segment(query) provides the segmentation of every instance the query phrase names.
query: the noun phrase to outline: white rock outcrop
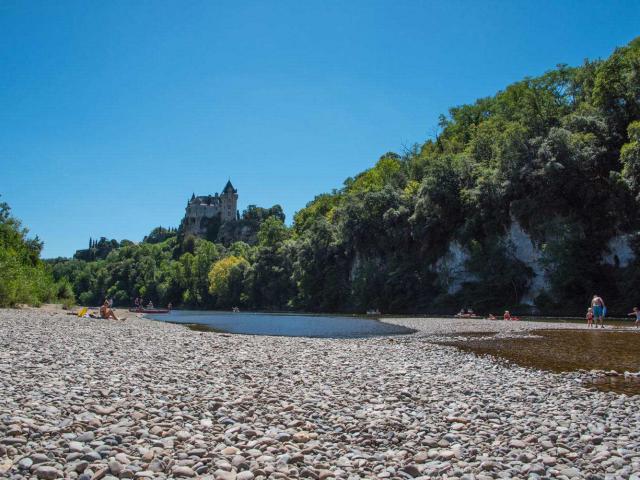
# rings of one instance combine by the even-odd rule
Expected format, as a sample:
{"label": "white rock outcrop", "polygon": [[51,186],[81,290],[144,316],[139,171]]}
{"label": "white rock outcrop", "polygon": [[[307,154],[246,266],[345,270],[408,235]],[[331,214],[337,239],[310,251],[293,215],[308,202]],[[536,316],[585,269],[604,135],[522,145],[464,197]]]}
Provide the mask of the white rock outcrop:
{"label": "white rock outcrop", "polygon": [[607,247],[608,251],[603,256],[603,263],[610,265],[615,265],[623,268],[627,266],[635,260],[635,254],[631,246],[629,235],[619,235],[612,238],[608,243]]}
{"label": "white rock outcrop", "polygon": [[512,220],[510,228],[505,239],[507,247],[515,258],[521,261],[526,265],[533,270],[534,275],[530,283],[528,291],[522,296],[521,303],[528,305],[535,305],[535,299],[544,289],[547,283],[546,273],[541,262],[542,258],[542,251],[516,220]]}
{"label": "white rock outcrop", "polygon": [[455,294],[460,290],[465,282],[472,282],[478,280],[477,276],[466,269],[466,263],[470,257],[468,250],[463,247],[459,242],[455,241],[450,243],[447,253],[435,263],[434,269],[438,276],[438,280],[446,289],[448,294]]}

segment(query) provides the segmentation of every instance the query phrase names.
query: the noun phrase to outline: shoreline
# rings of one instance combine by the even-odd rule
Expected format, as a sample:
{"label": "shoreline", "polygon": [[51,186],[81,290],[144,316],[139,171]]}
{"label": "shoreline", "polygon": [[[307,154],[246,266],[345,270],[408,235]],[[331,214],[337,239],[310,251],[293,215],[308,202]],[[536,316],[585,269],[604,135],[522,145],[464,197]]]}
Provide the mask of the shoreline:
{"label": "shoreline", "polygon": [[268,478],[435,478],[484,479],[498,476],[573,478],[600,477],[629,478],[640,469],[640,396],[630,397],[587,389],[578,382],[584,375],[578,372],[557,374],[511,365],[426,341],[429,334],[462,333],[483,328],[511,334],[544,327],[538,322],[504,322],[434,318],[426,328],[424,319],[383,319],[418,326],[420,332],[401,336],[348,339],[255,336],[196,332],[179,325],[142,318],[133,313],[125,322],[79,318],[46,309],[0,310],[0,391],[0,475],[12,479],[37,478],[194,478],[246,480]]}
{"label": "shoreline", "polygon": [[[454,315],[425,314],[397,314],[391,313],[387,314],[373,315],[362,313],[318,312],[283,310],[284,311],[242,310],[237,313],[256,315],[308,316],[312,317],[316,316],[375,319],[382,321],[389,319],[396,320],[413,320],[436,319],[465,320],[490,320],[483,316],[459,318]],[[551,323],[559,321],[564,321],[569,324],[578,324],[585,323],[586,319],[581,316],[520,315],[522,319],[515,322],[543,322],[547,320]],[[53,304],[49,303],[36,307],[24,305],[17,309],[27,309],[31,308],[50,311],[64,311],[60,304]],[[229,310],[175,308],[171,311],[208,312],[216,314],[236,313]],[[615,317],[607,316],[605,320],[633,325],[635,320],[631,317]],[[114,307],[113,310],[118,314],[135,314],[138,312],[131,312],[128,307]],[[88,310],[97,310],[100,306],[90,306]],[[75,310],[85,306],[75,305]],[[490,321],[502,322],[502,318]]]}

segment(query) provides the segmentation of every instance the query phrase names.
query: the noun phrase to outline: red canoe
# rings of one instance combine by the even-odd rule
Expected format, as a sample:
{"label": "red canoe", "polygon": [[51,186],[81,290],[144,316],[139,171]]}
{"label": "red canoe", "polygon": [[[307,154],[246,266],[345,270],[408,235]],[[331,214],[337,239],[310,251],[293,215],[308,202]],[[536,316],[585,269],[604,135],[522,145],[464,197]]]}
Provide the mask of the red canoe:
{"label": "red canoe", "polygon": [[165,314],[170,313],[171,310],[167,309],[146,309],[134,308],[130,308],[129,311],[132,312],[136,313],[157,314]]}

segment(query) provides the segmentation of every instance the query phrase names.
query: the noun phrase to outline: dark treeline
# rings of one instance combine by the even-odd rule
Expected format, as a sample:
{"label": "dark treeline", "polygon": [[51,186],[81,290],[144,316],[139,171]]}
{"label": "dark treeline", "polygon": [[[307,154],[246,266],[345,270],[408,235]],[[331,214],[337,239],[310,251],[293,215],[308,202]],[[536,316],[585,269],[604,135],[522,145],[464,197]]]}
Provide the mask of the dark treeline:
{"label": "dark treeline", "polygon": [[[118,304],[129,304],[138,295],[160,304],[202,308],[294,309],[309,311],[361,311],[374,307],[386,312],[451,312],[465,305],[484,312],[520,308],[534,281],[534,268],[510,248],[508,232],[516,223],[535,244],[544,273],[544,286],[535,291],[534,303],[541,313],[582,315],[591,294],[598,292],[616,312],[640,302],[640,260],[604,261],[611,254],[611,239],[623,239],[637,254],[638,206],[640,188],[640,43],[638,39],[601,61],[587,61],[580,67],[559,66],[541,77],[520,81],[491,97],[451,109],[441,120],[438,136],[400,155],[388,152],[370,169],[346,180],[342,188],[318,196],[295,215],[292,227],[284,225],[284,216],[269,210],[247,212],[237,221],[214,226],[206,239],[185,238],[179,231],[153,231],[142,244],[119,244],[104,256],[51,262],[56,280],[69,279],[80,303],[95,304],[108,295]],[[465,272],[459,276],[443,267],[453,248],[465,253],[457,266]]]}

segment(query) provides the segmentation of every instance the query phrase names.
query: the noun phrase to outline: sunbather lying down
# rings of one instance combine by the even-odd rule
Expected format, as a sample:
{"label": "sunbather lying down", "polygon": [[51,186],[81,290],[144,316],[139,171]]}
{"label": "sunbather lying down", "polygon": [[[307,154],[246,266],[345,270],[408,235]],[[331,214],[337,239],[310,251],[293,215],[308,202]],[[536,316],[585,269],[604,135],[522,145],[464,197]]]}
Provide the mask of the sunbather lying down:
{"label": "sunbather lying down", "polygon": [[125,320],[125,318],[119,319],[115,314],[111,308],[109,307],[109,303],[106,299],[104,303],[101,307],[100,310],[100,314],[101,318],[106,319],[112,318],[116,320]]}

